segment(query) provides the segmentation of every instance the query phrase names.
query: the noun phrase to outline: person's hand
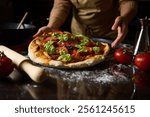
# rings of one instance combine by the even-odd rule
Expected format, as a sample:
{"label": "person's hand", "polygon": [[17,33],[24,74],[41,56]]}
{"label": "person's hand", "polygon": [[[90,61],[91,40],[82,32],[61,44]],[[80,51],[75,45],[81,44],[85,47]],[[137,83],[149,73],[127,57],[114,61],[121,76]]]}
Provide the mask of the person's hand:
{"label": "person's hand", "polygon": [[44,26],[40,28],[35,35],[33,35],[34,38],[43,34],[46,33],[53,31],[53,29],[52,28],[47,26]]}
{"label": "person's hand", "polygon": [[115,21],[112,27],[112,30],[117,31],[117,35],[116,39],[112,42],[111,47],[114,48],[124,39],[128,31],[128,22],[124,17],[120,16],[119,16],[115,19]]}

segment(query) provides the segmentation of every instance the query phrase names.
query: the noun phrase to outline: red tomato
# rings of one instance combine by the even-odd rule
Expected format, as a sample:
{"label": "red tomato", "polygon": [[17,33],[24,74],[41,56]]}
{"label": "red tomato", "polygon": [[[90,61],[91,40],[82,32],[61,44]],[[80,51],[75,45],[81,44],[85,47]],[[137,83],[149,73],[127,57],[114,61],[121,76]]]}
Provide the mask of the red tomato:
{"label": "red tomato", "polygon": [[46,39],[44,41],[46,42],[51,40],[52,41],[57,41],[59,39],[52,37],[46,37]]}
{"label": "red tomato", "polygon": [[123,64],[131,64],[132,60],[133,54],[132,50],[129,48],[120,48],[116,50],[114,54],[114,58],[119,62]]}
{"label": "red tomato", "polygon": [[136,65],[138,69],[145,71],[150,71],[150,52],[142,52],[144,53],[140,53],[135,56],[134,61],[135,67]]}
{"label": "red tomato", "polygon": [[72,56],[74,61],[78,61],[82,60],[82,56],[80,54],[77,49],[74,49],[72,53]]}
{"label": "red tomato", "polygon": [[13,64],[11,59],[10,59],[6,56],[5,56],[3,52],[0,52],[0,77],[5,77],[9,75],[13,70],[14,68],[14,64]]}
{"label": "red tomato", "polygon": [[64,41],[65,46],[74,46],[79,42],[76,40],[69,40],[65,42]]}
{"label": "red tomato", "polygon": [[138,71],[140,70],[136,71],[137,72],[133,75],[133,79],[135,83],[138,88],[142,89],[150,87],[150,74],[146,72],[142,71]]}

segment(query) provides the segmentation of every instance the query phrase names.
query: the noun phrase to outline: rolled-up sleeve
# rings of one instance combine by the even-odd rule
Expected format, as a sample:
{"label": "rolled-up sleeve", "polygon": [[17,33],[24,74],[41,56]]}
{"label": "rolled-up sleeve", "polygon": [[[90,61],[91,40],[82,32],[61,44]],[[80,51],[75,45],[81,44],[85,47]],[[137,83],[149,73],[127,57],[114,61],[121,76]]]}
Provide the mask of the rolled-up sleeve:
{"label": "rolled-up sleeve", "polygon": [[127,18],[129,22],[135,15],[136,15],[138,7],[137,0],[119,0],[120,8],[119,6],[120,10],[120,15],[126,17],[126,20]]}
{"label": "rolled-up sleeve", "polygon": [[119,0],[119,2],[120,6],[126,4],[124,3],[128,3],[128,5],[127,6],[136,10],[137,10],[137,5],[138,7],[137,0]]}
{"label": "rolled-up sleeve", "polygon": [[50,25],[51,27],[51,25],[56,28],[60,27],[64,22],[68,15],[70,11],[72,5],[70,1],[71,0],[54,0],[54,4],[52,9],[50,13],[49,24],[47,25]]}

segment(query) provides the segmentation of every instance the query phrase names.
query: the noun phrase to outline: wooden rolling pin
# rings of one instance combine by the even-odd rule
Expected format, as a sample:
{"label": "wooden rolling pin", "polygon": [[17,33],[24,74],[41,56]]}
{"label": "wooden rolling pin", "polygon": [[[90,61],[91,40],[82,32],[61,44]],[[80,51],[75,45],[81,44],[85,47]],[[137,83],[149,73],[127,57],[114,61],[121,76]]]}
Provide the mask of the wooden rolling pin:
{"label": "wooden rolling pin", "polygon": [[3,51],[6,56],[11,59],[16,66],[22,70],[27,73],[27,74],[33,81],[37,82],[41,82],[45,80],[46,78],[46,73],[43,71],[45,70],[40,67],[33,65],[29,59],[22,55],[12,50],[5,46],[1,45],[0,46],[0,51]]}

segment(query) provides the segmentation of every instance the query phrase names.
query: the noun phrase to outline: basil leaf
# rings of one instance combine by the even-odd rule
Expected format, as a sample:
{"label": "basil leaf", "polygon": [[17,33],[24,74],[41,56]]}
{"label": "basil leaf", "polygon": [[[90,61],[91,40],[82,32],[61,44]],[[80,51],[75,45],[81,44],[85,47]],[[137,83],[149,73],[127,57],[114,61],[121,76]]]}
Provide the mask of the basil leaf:
{"label": "basil leaf", "polygon": [[52,54],[56,52],[56,49],[53,45],[54,41],[51,41],[51,40],[47,42],[44,46],[45,49],[48,54]]}
{"label": "basil leaf", "polygon": [[75,47],[79,49],[80,48],[82,48],[82,46],[78,44],[76,44]]}
{"label": "basil leaf", "polygon": [[55,42],[51,40],[47,42],[44,46],[49,46],[53,44]]}
{"label": "basil leaf", "polygon": [[55,32],[53,32],[51,36],[55,38],[58,38],[60,34],[61,33]]}
{"label": "basil leaf", "polygon": [[89,43],[89,39],[87,38],[83,38],[83,40],[81,40],[80,45],[87,45],[85,44]]}
{"label": "basil leaf", "polygon": [[60,55],[64,55],[68,53],[67,52],[63,50],[61,50],[59,51]]}
{"label": "basil leaf", "polygon": [[69,39],[69,35],[67,34],[63,34],[61,35],[57,38],[61,41],[68,41]]}
{"label": "basil leaf", "polygon": [[49,54],[54,54],[56,52],[56,48],[52,45],[45,47],[46,52]]}
{"label": "basil leaf", "polygon": [[57,58],[59,59],[57,60],[60,60],[64,62],[68,62],[72,60],[72,58],[70,54],[63,54]]}
{"label": "basil leaf", "polygon": [[95,46],[95,47],[92,48],[97,55],[100,51],[100,48]]}
{"label": "basil leaf", "polygon": [[79,47],[78,52],[82,53],[80,52],[87,52],[87,49],[84,47],[80,48]]}
{"label": "basil leaf", "polygon": [[86,37],[84,35],[80,34],[76,34],[75,37],[78,37],[76,38],[81,37],[83,37],[81,38]]}

